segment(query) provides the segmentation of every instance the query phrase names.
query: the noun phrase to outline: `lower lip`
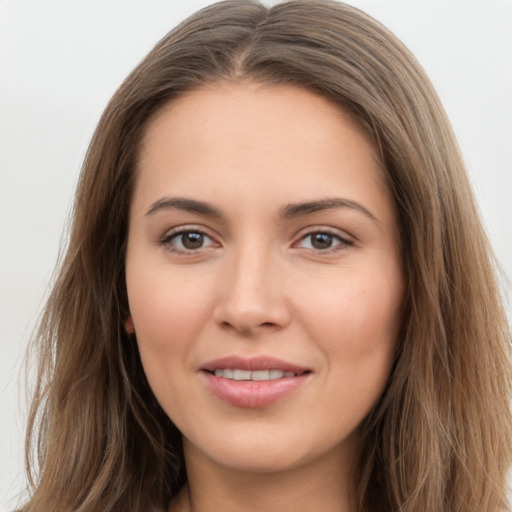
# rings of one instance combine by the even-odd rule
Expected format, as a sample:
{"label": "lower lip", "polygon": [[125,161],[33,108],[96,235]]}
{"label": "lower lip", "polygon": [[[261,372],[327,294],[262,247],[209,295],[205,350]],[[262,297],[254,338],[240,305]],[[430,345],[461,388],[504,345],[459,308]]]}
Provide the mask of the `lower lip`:
{"label": "lower lip", "polygon": [[310,374],[303,374],[295,377],[285,378],[263,381],[255,381],[243,380],[239,381],[216,376],[203,370],[200,374],[203,378],[208,388],[218,397],[222,400],[234,406],[238,407],[255,409],[264,407],[272,404],[286,397],[303,385]]}

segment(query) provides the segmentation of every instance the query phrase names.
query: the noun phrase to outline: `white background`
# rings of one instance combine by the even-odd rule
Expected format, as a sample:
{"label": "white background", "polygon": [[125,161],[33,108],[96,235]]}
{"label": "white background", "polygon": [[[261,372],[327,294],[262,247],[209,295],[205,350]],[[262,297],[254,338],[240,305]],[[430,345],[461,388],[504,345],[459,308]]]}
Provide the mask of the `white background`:
{"label": "white background", "polygon": [[[187,15],[211,2],[192,0],[0,0],[0,508],[12,509],[24,484],[22,454],[23,434],[26,411],[20,371],[24,348],[33,328],[48,287],[82,159],[92,132],[108,99],[129,71],[166,32]],[[406,43],[426,69],[439,93],[455,128],[491,240],[507,275],[512,273],[512,0],[348,0],[384,23]]]}

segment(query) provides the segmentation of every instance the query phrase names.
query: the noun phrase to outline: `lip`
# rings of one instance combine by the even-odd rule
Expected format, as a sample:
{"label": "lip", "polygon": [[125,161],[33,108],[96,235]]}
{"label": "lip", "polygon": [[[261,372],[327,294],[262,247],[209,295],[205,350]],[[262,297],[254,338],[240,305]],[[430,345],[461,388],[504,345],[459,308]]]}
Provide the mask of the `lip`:
{"label": "lip", "polygon": [[[297,391],[310,379],[311,369],[271,357],[242,358],[237,356],[230,356],[211,361],[201,366],[199,374],[202,381],[211,392],[223,401],[235,407],[254,409],[268,406],[284,398]],[[292,377],[284,377],[279,379],[264,381],[239,381],[216,376],[212,373],[217,369],[236,369],[252,371],[276,369],[285,372],[293,372],[298,375]]]}
{"label": "lip", "polygon": [[212,372],[218,369],[238,369],[250,371],[267,370],[274,369],[284,371],[290,371],[298,374],[302,374],[308,372],[312,372],[310,368],[305,367],[293,364],[283,360],[274,357],[262,356],[247,358],[236,356],[228,356],[208,362],[201,366],[201,370]]}

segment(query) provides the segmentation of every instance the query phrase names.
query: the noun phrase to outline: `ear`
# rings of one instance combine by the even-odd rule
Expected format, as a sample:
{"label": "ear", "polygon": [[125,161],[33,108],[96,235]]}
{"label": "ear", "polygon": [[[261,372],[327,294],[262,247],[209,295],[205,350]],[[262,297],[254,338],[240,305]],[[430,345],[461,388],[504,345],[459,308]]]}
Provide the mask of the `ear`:
{"label": "ear", "polygon": [[132,334],[136,331],[135,330],[133,322],[131,315],[129,315],[126,319],[124,323],[124,325],[125,329],[128,334]]}

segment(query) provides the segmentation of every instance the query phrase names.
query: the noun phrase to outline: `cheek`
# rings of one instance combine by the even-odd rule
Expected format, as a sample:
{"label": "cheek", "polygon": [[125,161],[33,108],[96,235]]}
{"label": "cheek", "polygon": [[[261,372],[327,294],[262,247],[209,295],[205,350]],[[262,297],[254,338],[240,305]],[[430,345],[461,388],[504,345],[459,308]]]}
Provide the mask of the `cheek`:
{"label": "cheek", "polygon": [[359,272],[352,270],[330,282],[328,289],[310,287],[303,303],[304,326],[315,340],[323,355],[332,375],[336,375],[336,379],[353,388],[378,395],[388,377],[394,354],[400,326],[400,315],[403,292],[403,281],[400,273],[391,267],[390,272]]}
{"label": "cheek", "polygon": [[[140,272],[139,268],[130,268],[127,264],[127,287],[130,311],[134,323],[137,342],[142,364],[150,386],[158,401],[169,417],[174,418],[182,410],[186,410],[191,401],[186,388],[182,385],[190,369],[193,369],[194,353],[196,342],[205,323],[210,316],[210,297],[207,284],[203,279],[200,286],[188,279],[186,273],[170,272],[168,268],[164,271]],[[176,393],[177,388],[182,391]]]}
{"label": "cheek", "polygon": [[159,366],[172,361],[183,360],[185,351],[191,348],[211,310],[209,288],[208,283],[203,279],[198,279],[199,285],[188,278],[187,272],[169,272],[169,269],[159,272],[155,271],[143,273],[127,266],[127,284],[129,305],[143,362],[150,372],[153,365]]}
{"label": "cheek", "polygon": [[309,289],[307,294],[304,293],[304,311],[310,312],[304,315],[315,325],[314,330],[324,339],[331,340],[335,347],[339,338],[349,336],[354,344],[359,345],[366,341],[371,342],[396,337],[399,325],[402,290],[398,280],[393,285],[381,278],[368,275],[363,279],[355,277],[350,277],[331,284],[328,289],[314,290]]}

